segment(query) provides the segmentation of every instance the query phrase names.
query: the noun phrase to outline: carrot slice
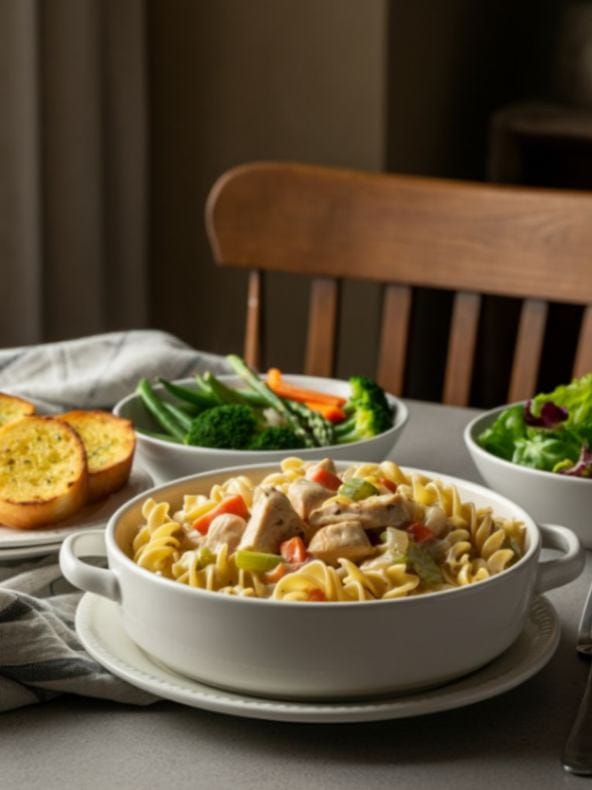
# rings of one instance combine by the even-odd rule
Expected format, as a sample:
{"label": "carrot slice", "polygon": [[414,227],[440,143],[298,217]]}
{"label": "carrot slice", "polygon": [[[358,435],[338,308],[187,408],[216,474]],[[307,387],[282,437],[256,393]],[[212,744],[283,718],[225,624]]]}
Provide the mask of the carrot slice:
{"label": "carrot slice", "polygon": [[294,537],[282,542],[280,545],[280,553],[285,561],[291,564],[302,564],[309,556],[302,538],[298,537]]}
{"label": "carrot slice", "polygon": [[220,501],[216,506],[206,513],[195,520],[192,526],[203,535],[207,534],[210,525],[217,516],[224,514],[231,514],[239,516],[245,519],[249,516],[249,511],[243,497],[239,495],[232,495]]}
{"label": "carrot slice", "polygon": [[288,568],[286,564],[281,561],[273,570],[269,571],[264,574],[264,578],[265,582],[270,584],[274,584],[278,581],[288,572]]}
{"label": "carrot slice", "polygon": [[276,368],[269,368],[267,376],[266,384],[277,396],[305,403],[309,402],[320,403],[341,407],[346,403],[346,399],[341,397],[302,388],[289,384],[284,381],[280,370]]}
{"label": "carrot slice", "polygon": [[330,490],[335,491],[341,486],[342,480],[336,475],[318,464],[317,466],[310,468],[307,473],[307,477],[308,479],[321,485]]}
{"label": "carrot slice", "polygon": [[324,404],[311,401],[306,402],[306,406],[312,410],[320,414],[329,421],[335,423],[342,422],[346,416],[344,411],[339,406],[335,406],[331,404]]}

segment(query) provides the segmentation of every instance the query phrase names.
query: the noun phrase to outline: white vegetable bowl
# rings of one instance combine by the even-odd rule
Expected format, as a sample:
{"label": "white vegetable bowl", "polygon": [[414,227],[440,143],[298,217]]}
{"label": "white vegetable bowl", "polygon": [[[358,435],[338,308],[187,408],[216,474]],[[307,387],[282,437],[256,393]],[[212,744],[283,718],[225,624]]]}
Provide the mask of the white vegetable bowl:
{"label": "white vegetable bowl", "polygon": [[[142,520],[141,507],[147,497],[169,501],[176,509],[186,493],[207,493],[212,485],[238,473],[249,475],[256,483],[277,465],[242,466],[195,475],[159,486],[132,499],[114,514],[105,531],[80,533],[67,537],[61,548],[60,563],[64,576],[77,587],[119,602],[125,631],[144,651],[173,670],[217,687],[269,697],[291,699],[330,699],[361,698],[434,686],[476,670],[506,650],[522,632],[533,596],[574,579],[583,568],[583,551],[574,533],[560,526],[538,526],[524,510],[506,498],[473,483],[435,473],[409,469],[457,486],[461,498],[481,506],[491,506],[498,516],[522,520],[527,530],[526,553],[515,565],[488,580],[463,587],[405,598],[362,602],[324,602],[308,603],[239,597],[192,588],[141,568],[130,559],[130,545]],[[543,563],[538,560],[542,542],[561,551],[561,556]],[[107,553],[108,569],[96,568],[80,558]],[[353,462],[337,464],[341,470]]]}
{"label": "white vegetable bowl", "polygon": [[464,430],[464,441],[474,463],[486,484],[493,489],[510,498],[525,508],[536,521],[561,523],[575,532],[585,548],[592,549],[592,479],[580,478],[534,469],[505,460],[483,449],[477,442],[477,437],[509,406],[502,406],[486,412],[470,421]]}
{"label": "white vegetable bowl", "polygon": [[[371,439],[328,447],[275,451],[224,450],[183,445],[152,437],[142,432],[142,428],[152,431],[161,431],[145,408],[139,396],[134,392],[118,402],[113,410],[116,415],[130,419],[137,429],[137,441],[136,452],[139,462],[151,475],[156,482],[163,482],[199,472],[242,464],[272,463],[292,454],[307,460],[329,456],[336,460],[354,457],[362,461],[383,461],[394,447],[404,428],[408,418],[407,406],[395,396],[387,395],[388,402],[395,408],[394,424],[391,428]],[[348,382],[342,380],[299,375],[284,375],[285,381],[296,386],[347,398],[350,390]],[[240,386],[240,379],[233,375],[219,375],[219,379],[229,386]],[[155,385],[154,390],[165,400],[174,401],[160,385]],[[195,387],[194,379],[185,379],[174,382],[187,387]]]}

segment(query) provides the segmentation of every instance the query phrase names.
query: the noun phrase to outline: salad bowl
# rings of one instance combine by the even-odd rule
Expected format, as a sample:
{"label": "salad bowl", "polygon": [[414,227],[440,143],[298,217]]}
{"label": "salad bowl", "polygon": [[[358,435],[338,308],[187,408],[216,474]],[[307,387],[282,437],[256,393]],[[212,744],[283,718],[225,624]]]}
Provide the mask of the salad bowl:
{"label": "salad bowl", "polygon": [[[136,429],[137,439],[136,453],[139,461],[156,482],[164,482],[199,472],[242,464],[272,463],[290,455],[297,455],[307,460],[329,456],[337,460],[354,457],[362,461],[378,461],[388,456],[396,444],[408,420],[408,410],[404,402],[390,394],[385,395],[394,413],[393,424],[391,428],[371,438],[339,445],[289,450],[252,450],[218,449],[180,444],[150,435],[157,427],[137,393],[131,393],[113,407],[116,415],[130,419]],[[349,385],[347,381],[335,379],[302,375],[285,375],[286,382],[298,387],[347,398],[349,394]],[[231,374],[217,377],[229,387],[239,386],[240,380]],[[165,400],[172,400],[160,384],[153,388]],[[186,387],[193,387],[194,379],[183,379],[173,383]]]}
{"label": "salad bowl", "polygon": [[[479,473],[488,486],[522,506],[536,521],[559,523],[573,530],[585,548],[592,549],[592,478],[572,476],[521,465],[493,454],[479,444],[478,439],[498,418],[510,406],[501,406],[477,416],[468,423],[464,431],[465,445]],[[510,404],[511,408],[522,404]]]}
{"label": "salad bowl", "polygon": [[[522,521],[525,529],[524,553],[515,563],[485,581],[418,595],[377,600],[303,601],[258,597],[244,597],[187,586],[138,565],[132,558],[132,545],[143,520],[143,506],[147,498],[178,508],[187,494],[205,493],[231,476],[247,475],[256,484],[278,466],[270,463],[206,472],[163,484],[129,501],[113,515],[105,531],[68,536],[62,547],[59,560],[65,577],[75,586],[118,602],[126,634],[153,658],[181,674],[221,688],[278,699],[351,699],[410,691],[442,684],[482,667],[509,648],[522,632],[533,596],[574,579],[581,571],[584,561],[582,548],[572,532],[560,526],[545,525],[539,529],[529,514],[507,498],[474,483],[429,471],[405,468],[405,475],[421,474],[455,487],[462,501],[473,502],[477,508],[490,507],[498,518]],[[560,556],[544,563],[538,561],[542,543],[560,551]],[[104,554],[108,557],[108,569],[88,564],[82,558]],[[344,470],[354,462],[336,461],[337,472]]]}

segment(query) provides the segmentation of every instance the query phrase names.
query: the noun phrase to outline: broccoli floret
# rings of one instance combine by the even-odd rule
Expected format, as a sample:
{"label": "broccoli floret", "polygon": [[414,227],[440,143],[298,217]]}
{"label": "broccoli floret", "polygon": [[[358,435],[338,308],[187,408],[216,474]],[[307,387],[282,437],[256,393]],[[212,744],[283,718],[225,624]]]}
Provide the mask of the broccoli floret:
{"label": "broccoli floret", "polygon": [[334,427],[338,444],[362,440],[370,438],[389,429],[393,423],[393,412],[381,387],[373,380],[364,376],[356,376],[349,379],[351,394],[344,411],[350,416],[343,422]]}
{"label": "broccoli floret", "polygon": [[365,376],[355,376],[349,378],[350,390],[350,397],[346,406],[346,411],[353,411],[356,407],[372,405],[375,409],[381,409],[390,414],[391,410],[383,390],[373,379]]}
{"label": "broccoli floret", "polygon": [[258,422],[254,411],[246,405],[228,404],[210,408],[203,412],[194,419],[185,438],[185,443],[190,445],[223,449],[244,449],[249,446],[258,427]]}
{"label": "broccoli floret", "polygon": [[275,426],[266,428],[256,435],[250,445],[250,449],[255,450],[277,450],[300,449],[305,447],[304,440],[288,427]]}

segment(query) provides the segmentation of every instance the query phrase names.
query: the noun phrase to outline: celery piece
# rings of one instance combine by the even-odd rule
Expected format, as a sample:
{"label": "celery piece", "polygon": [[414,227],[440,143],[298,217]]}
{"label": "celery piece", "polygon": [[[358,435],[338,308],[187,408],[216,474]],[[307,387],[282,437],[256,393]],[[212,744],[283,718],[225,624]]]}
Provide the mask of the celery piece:
{"label": "celery piece", "polygon": [[441,569],[432,557],[427,551],[411,541],[408,546],[407,559],[412,569],[420,578],[423,583],[430,586],[442,583],[444,581]]}
{"label": "celery piece", "polygon": [[209,548],[204,546],[199,549],[197,553],[197,563],[196,565],[197,569],[201,569],[212,563],[216,561],[216,556]]}
{"label": "celery piece", "polygon": [[282,557],[278,555],[267,553],[245,550],[238,550],[235,554],[235,561],[237,568],[244,570],[256,572],[266,572],[272,570],[282,561]]}
{"label": "celery piece", "polygon": [[354,501],[358,501],[379,494],[378,489],[366,480],[354,477],[342,484],[339,488],[337,494],[347,497]]}

